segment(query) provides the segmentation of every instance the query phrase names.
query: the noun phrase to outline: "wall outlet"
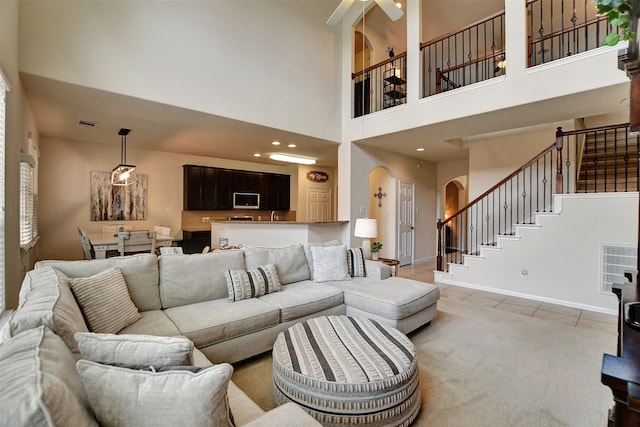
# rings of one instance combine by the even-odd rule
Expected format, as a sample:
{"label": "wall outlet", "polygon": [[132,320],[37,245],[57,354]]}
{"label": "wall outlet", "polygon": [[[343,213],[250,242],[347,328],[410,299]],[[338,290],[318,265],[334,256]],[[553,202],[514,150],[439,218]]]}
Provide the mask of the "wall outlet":
{"label": "wall outlet", "polygon": [[202,217],[202,222],[206,222],[210,221],[210,217],[206,216],[208,217]]}
{"label": "wall outlet", "polygon": [[528,270],[522,269],[520,274],[520,278],[525,280],[528,279]]}
{"label": "wall outlet", "polygon": [[365,214],[366,212],[366,211],[365,207],[360,207],[359,209],[359,213],[361,214]]}
{"label": "wall outlet", "polygon": [[166,213],[171,213],[173,212],[173,208],[171,207],[166,207],[165,210]]}

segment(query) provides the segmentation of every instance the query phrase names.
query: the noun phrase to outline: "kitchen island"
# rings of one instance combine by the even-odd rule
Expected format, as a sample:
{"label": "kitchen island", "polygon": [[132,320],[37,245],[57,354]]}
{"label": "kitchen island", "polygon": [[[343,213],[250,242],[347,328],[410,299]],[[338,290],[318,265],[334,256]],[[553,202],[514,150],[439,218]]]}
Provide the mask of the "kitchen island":
{"label": "kitchen island", "polygon": [[323,242],[331,240],[344,240],[343,234],[348,236],[348,227],[349,221],[325,221],[321,222],[287,221],[238,221],[229,220],[225,221],[211,221],[211,234],[212,248],[219,248],[219,238],[228,238],[228,245],[235,246],[285,246],[297,243],[306,243]]}

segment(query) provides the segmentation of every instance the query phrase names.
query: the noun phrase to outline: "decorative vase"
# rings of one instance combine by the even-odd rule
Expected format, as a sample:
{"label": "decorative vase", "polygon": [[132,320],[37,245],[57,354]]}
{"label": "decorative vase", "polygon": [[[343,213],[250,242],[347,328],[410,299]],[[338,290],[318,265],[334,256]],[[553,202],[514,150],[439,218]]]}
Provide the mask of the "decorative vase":
{"label": "decorative vase", "polygon": [[371,255],[371,259],[374,260],[378,260],[379,258],[379,252],[372,252]]}

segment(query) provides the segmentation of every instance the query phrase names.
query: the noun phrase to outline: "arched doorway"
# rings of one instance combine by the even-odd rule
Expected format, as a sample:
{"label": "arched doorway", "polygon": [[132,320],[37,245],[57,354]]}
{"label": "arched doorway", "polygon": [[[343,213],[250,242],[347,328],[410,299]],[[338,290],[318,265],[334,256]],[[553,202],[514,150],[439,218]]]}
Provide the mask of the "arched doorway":
{"label": "arched doorway", "polygon": [[[444,197],[445,201],[444,216],[445,220],[456,214],[459,210],[465,206],[467,202],[467,195],[465,187],[461,181],[466,182],[466,177],[458,177],[448,182],[445,186]],[[460,223],[459,221],[453,221],[445,225],[443,239],[444,237],[445,252],[455,252],[458,248],[458,239]]]}
{"label": "arched doorway", "polygon": [[363,70],[370,66],[371,56],[371,49],[369,41],[362,32],[356,30],[354,33],[354,48],[353,67],[355,76],[354,81],[354,117],[359,117],[370,112],[370,104],[371,80],[369,75],[363,73]]}

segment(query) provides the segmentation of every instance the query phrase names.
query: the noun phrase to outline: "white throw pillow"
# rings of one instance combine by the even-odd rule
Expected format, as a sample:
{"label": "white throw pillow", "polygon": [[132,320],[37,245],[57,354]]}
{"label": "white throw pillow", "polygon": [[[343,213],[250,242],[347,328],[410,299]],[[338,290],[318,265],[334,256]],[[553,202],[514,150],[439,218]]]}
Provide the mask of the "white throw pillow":
{"label": "white throw pillow", "polygon": [[91,331],[98,333],[116,333],[135,322],[142,317],[130,297],[125,279],[119,268],[111,268],[92,276],[83,278],[73,278],[69,279],[71,289],[79,305]]}
{"label": "white throw pillow", "polygon": [[315,282],[338,281],[350,280],[350,276],[348,271],[347,258],[347,251],[345,245],[337,246],[315,246],[311,247],[312,258]]}
{"label": "white throw pillow", "polygon": [[102,363],[134,365],[148,365],[156,367],[178,366],[191,364],[194,345],[189,339],[182,337],[166,337],[146,335],[128,334],[117,335],[111,334],[87,333],[76,333],[75,337],[80,353],[84,359]]}
{"label": "white throw pillow", "polygon": [[92,361],[80,360],[77,364],[77,368],[97,419],[101,426],[141,426],[145,425],[158,427],[191,426],[233,426],[228,400],[227,389],[233,370],[230,364],[220,364],[205,368],[196,373],[184,370],[152,372],[100,364]]}

